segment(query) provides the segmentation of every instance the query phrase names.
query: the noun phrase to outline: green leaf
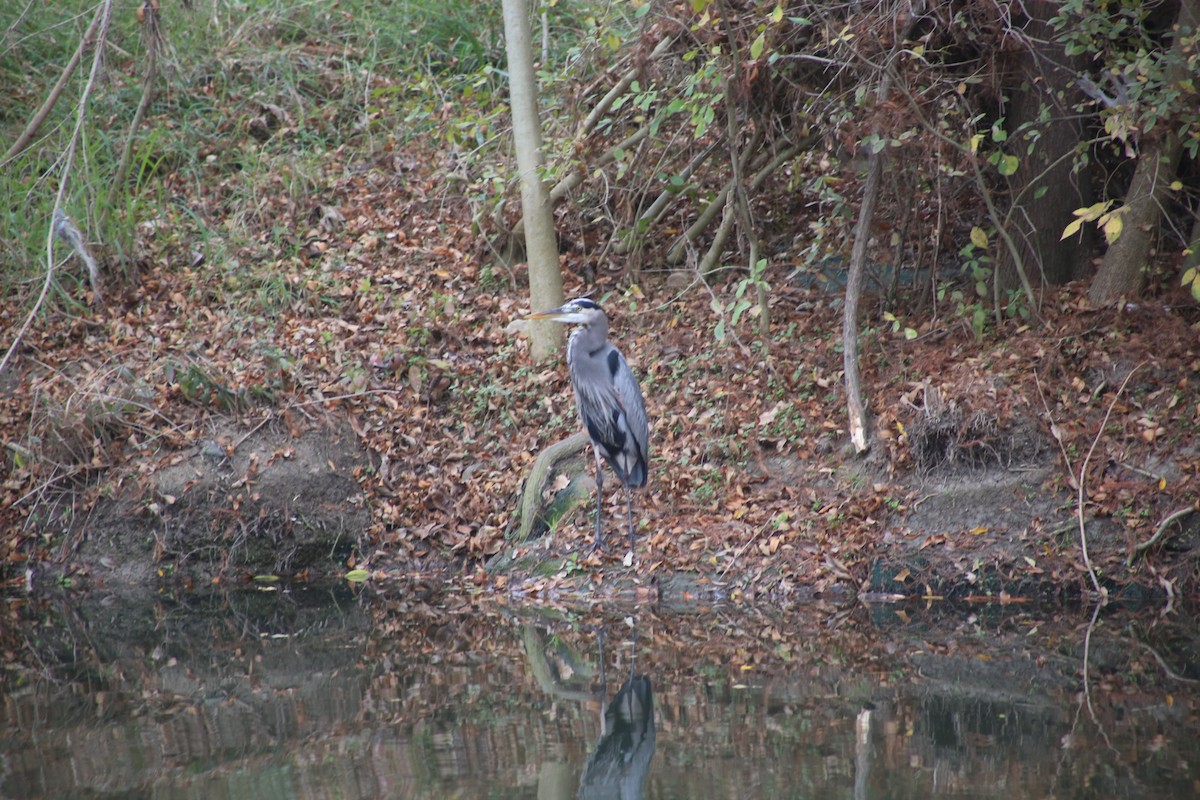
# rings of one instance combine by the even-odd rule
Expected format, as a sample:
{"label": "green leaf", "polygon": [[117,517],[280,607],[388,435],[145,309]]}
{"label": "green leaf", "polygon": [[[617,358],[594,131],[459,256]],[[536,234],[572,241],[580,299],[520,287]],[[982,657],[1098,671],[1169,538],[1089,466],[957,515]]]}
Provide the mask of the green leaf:
{"label": "green leaf", "polygon": [[906,327],[904,330],[904,336],[906,340],[912,340],[918,337],[918,332],[914,329],[910,327]]}
{"label": "green leaf", "polygon": [[1185,286],[1195,282],[1198,276],[1197,268],[1193,267],[1184,271],[1180,285]]}
{"label": "green leaf", "polygon": [[362,569],[355,569],[346,573],[345,578],[347,581],[354,582],[365,582],[370,576],[369,571]]}
{"label": "green leaf", "polygon": [[770,16],[771,21],[774,23],[779,23],[783,17],[783,8],[782,3],[777,3]]}
{"label": "green leaf", "polygon": [[1019,166],[1019,161],[1017,157],[1010,154],[1006,154],[1001,157],[998,164],[998,169],[1001,175],[1008,176],[1015,174]]}
{"label": "green leaf", "polygon": [[972,228],[970,235],[970,240],[973,245],[980,249],[986,249],[989,245],[989,241],[987,233],[977,226]]}
{"label": "green leaf", "polygon": [[759,34],[750,46],[750,54],[751,58],[757,60],[762,54],[765,47],[765,32]]}

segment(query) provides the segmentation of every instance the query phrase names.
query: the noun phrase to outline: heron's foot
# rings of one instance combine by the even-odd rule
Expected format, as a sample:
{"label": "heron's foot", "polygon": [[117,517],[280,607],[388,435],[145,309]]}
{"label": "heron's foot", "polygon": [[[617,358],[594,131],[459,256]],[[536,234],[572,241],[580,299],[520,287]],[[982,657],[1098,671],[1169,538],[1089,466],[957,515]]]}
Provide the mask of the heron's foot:
{"label": "heron's foot", "polygon": [[602,537],[598,537],[593,542],[588,549],[588,554],[590,555],[594,554],[597,550],[607,553],[608,549],[604,540]]}

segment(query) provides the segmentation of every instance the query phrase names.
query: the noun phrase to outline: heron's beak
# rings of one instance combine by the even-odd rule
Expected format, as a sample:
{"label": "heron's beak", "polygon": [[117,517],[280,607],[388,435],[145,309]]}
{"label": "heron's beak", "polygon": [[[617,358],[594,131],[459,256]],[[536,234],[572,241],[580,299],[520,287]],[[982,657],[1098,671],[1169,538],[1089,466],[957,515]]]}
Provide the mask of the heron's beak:
{"label": "heron's beak", "polygon": [[560,307],[546,311],[533,313],[527,316],[526,319],[533,320],[547,320],[562,321],[563,317],[570,313],[570,310],[564,307]]}

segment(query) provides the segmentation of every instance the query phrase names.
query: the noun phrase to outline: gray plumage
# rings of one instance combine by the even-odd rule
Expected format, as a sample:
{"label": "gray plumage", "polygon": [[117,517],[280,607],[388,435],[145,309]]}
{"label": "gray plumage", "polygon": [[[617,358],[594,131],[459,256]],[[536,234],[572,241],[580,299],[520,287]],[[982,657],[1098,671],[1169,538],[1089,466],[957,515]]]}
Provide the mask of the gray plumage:
{"label": "gray plumage", "polygon": [[595,547],[602,547],[604,540],[601,517],[603,482],[603,461],[607,462],[623,485],[626,493],[630,547],[634,540],[630,489],[644,486],[647,480],[648,460],[648,421],[640,385],[621,352],[607,340],[608,320],[603,310],[593,300],[582,298],[573,300],[557,309],[532,315],[530,319],[547,319],[579,326],[570,335],[567,350],[567,360],[581,420],[592,442],[597,468],[597,502]]}

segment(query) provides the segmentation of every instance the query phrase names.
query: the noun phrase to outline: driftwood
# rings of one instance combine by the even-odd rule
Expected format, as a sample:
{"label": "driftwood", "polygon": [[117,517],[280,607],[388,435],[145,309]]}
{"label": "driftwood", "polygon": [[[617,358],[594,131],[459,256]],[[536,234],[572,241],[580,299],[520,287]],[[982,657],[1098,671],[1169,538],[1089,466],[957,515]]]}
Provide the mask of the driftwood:
{"label": "driftwood", "polygon": [[583,464],[561,496],[547,509],[543,509],[541,500],[544,487],[553,470],[559,463],[575,457],[588,446],[588,435],[581,431],[546,448],[537,456],[526,480],[520,507],[520,526],[508,538],[518,544],[531,538],[536,522],[540,519],[548,520],[552,523],[588,497],[596,485]]}

